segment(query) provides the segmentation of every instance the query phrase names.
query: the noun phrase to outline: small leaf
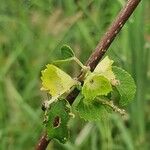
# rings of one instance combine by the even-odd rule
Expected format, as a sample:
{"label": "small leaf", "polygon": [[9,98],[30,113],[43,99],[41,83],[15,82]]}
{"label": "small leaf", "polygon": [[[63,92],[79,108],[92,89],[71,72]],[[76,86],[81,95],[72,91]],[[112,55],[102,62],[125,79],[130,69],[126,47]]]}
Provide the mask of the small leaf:
{"label": "small leaf", "polygon": [[111,85],[108,79],[101,75],[93,73],[92,73],[85,79],[82,89],[82,94],[84,95],[85,99],[89,101],[89,102],[91,101],[97,96],[107,95],[112,89]]}
{"label": "small leaf", "polygon": [[91,121],[95,121],[102,120],[108,117],[108,113],[104,105],[103,105],[99,102],[95,101],[89,104],[83,102],[87,100],[81,99],[77,107],[78,108],[76,108],[79,113],[80,117],[86,120]]}
{"label": "small leaf", "polygon": [[63,57],[63,59],[67,59],[73,57],[74,57],[75,54],[74,53],[72,49],[70,49],[72,48],[67,45],[63,45],[61,48],[61,53]]}
{"label": "small leaf", "polygon": [[115,76],[112,70],[112,65],[114,61],[108,58],[110,57],[106,56],[97,66],[94,71],[95,72],[100,74],[104,76],[110,81],[115,79]]}
{"label": "small leaf", "polygon": [[120,95],[120,99],[119,104],[122,106],[126,105],[131,101],[134,99],[135,94],[136,90],[136,86],[134,81],[130,74],[124,70],[118,67],[115,66],[112,68],[114,73],[116,77],[116,80],[117,78],[119,80],[119,84],[116,85],[116,87]]}
{"label": "small leaf", "polygon": [[46,69],[41,72],[42,74],[41,78],[42,82],[42,90],[47,90],[50,94],[53,97],[51,98],[56,97],[58,97],[69,90],[70,90],[71,87],[76,84],[76,81],[74,80],[67,74],[63,71],[57,67],[53,65],[49,64],[48,64]]}
{"label": "small leaf", "polygon": [[68,102],[64,99],[62,99],[58,101],[51,104],[51,106],[47,113],[47,117],[48,119],[46,123],[46,130],[47,128],[48,138],[50,139],[54,139],[52,138],[58,139],[61,143],[65,143],[67,140],[69,135],[68,132],[67,124],[69,120],[70,116],[69,117],[70,110],[70,106]]}

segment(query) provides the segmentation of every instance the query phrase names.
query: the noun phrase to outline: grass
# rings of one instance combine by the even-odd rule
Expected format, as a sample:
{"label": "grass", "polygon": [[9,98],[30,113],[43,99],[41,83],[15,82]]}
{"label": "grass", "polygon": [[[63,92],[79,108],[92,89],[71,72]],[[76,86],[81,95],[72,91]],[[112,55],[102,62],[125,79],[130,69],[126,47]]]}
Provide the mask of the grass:
{"label": "grass", "polygon": [[[40,77],[40,72],[44,67],[48,63],[55,59],[60,57],[60,47],[65,43],[69,45],[74,49],[77,56],[84,62],[89,56],[108,26],[112,21],[126,0],[106,0],[98,0],[90,1],[84,0],[76,2],[72,0],[47,0],[43,1],[37,0],[29,1],[13,0],[1,1],[0,10],[0,149],[5,150],[16,150],[33,149],[40,135],[43,130],[42,125],[42,117],[43,113],[40,107],[42,101],[47,97],[40,89],[41,84]],[[69,124],[71,128],[71,136],[70,140],[67,144],[63,145],[55,141],[51,142],[48,149],[81,150],[87,149],[96,150],[102,149],[129,150],[139,149],[140,150],[146,150],[150,149],[149,138],[150,140],[150,116],[149,118],[150,110],[150,60],[150,14],[149,16],[150,2],[147,0],[143,0],[138,8],[123,29],[117,38],[111,46],[107,54],[111,56],[115,60],[116,64],[121,66],[132,74],[137,84],[137,94],[135,99],[127,109],[130,114],[130,121],[127,128],[122,119],[118,116],[113,115],[111,119],[103,123],[86,123],[77,116],[75,120],[71,120]],[[74,76],[78,74],[79,69],[76,65],[72,66],[68,65],[64,68]]]}

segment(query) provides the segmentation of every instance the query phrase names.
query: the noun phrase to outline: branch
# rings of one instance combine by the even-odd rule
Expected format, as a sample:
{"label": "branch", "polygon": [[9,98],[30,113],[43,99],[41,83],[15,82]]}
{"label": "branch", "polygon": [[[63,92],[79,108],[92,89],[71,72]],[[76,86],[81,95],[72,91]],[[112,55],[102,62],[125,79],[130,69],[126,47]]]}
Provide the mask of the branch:
{"label": "branch", "polygon": [[[109,47],[115,38],[118,33],[119,33],[121,29],[129,18],[137,6],[140,2],[142,0],[128,0],[126,4],[123,8],[118,15],[116,19],[108,29],[108,30],[101,40],[100,41],[94,51],[91,55],[86,63],[86,66],[90,66],[91,71],[93,71],[103,56],[106,52]],[[44,135],[39,141],[36,147],[36,150],[45,150],[50,141],[51,140],[46,139],[47,135]],[[72,104],[74,100],[77,96],[79,92],[77,89],[75,89],[67,96],[67,100],[68,100],[70,104]],[[82,72],[78,78],[79,81],[83,81],[82,80],[83,73]]]}
{"label": "branch", "polygon": [[46,150],[47,147],[50,141],[51,140],[48,140],[46,132],[40,139],[38,142],[37,146],[36,146],[35,150]]}
{"label": "branch", "polygon": [[95,49],[95,50],[91,55],[86,63],[87,66],[90,66],[91,70],[92,71],[93,71],[103,56],[106,52],[109,47],[115,38],[118,33],[119,33],[121,29],[129,18],[141,0],[128,0],[127,4],[124,7],[120,12],[117,17],[116,19],[108,29],[108,30],[101,40],[100,41]]}

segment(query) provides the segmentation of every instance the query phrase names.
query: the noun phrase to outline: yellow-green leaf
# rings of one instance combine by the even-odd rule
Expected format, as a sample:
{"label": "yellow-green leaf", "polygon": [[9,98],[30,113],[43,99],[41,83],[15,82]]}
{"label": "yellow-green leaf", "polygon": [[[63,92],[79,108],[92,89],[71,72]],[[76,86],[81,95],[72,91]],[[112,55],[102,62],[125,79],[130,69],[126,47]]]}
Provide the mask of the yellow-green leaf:
{"label": "yellow-green leaf", "polygon": [[114,61],[112,60],[107,56],[97,65],[97,66],[94,71],[95,72],[101,74],[106,77],[109,81],[111,81],[115,79],[115,76],[112,70],[112,65]]}
{"label": "yellow-green leaf", "polygon": [[95,98],[97,96],[108,95],[106,94],[110,93],[111,90],[112,92],[112,88],[110,83],[108,79],[105,77],[99,74],[95,73],[91,73],[85,80],[82,88],[82,93],[87,101],[88,99],[89,101],[89,102]]}
{"label": "yellow-green leaf", "polygon": [[67,74],[63,71],[57,67],[51,64],[48,64],[46,69],[41,72],[42,74],[41,78],[42,82],[42,88],[40,89],[48,91],[52,97],[58,97],[69,90],[72,86],[76,84],[76,81],[74,80]]}

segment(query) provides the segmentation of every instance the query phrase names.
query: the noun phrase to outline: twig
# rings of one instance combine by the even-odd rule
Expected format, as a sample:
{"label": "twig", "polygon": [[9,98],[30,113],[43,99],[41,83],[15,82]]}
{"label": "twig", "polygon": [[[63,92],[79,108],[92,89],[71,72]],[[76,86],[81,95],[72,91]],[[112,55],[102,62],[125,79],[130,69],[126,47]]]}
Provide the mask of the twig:
{"label": "twig", "polygon": [[[95,70],[94,69],[101,59],[106,52],[109,47],[115,38],[118,33],[119,33],[121,29],[129,18],[137,6],[140,2],[142,0],[128,0],[128,1],[121,11],[120,12],[116,19],[113,23],[108,29],[108,30],[101,40],[100,41],[97,46],[95,50],[91,55],[86,63],[87,66],[90,66],[91,71]],[[48,140],[46,135],[44,135],[39,141],[36,147],[36,150],[45,150],[47,146],[48,145],[50,140]],[[67,100],[68,100],[70,104],[72,104],[74,100],[77,96],[79,92],[77,89],[75,89],[67,96]],[[78,78],[80,82],[81,80],[82,82],[82,72]]]}
{"label": "twig", "polygon": [[96,66],[106,52],[109,47],[115,38],[118,33],[119,33],[121,29],[129,18],[141,0],[128,0],[127,4],[124,7],[120,12],[117,17],[116,19],[108,29],[108,30],[101,40],[100,41],[94,51],[91,55],[86,63],[87,66],[90,66],[92,72]]}
{"label": "twig", "polygon": [[50,141],[51,140],[48,140],[46,132],[40,139],[38,142],[38,143],[35,149],[38,150],[46,150],[47,147]]}

